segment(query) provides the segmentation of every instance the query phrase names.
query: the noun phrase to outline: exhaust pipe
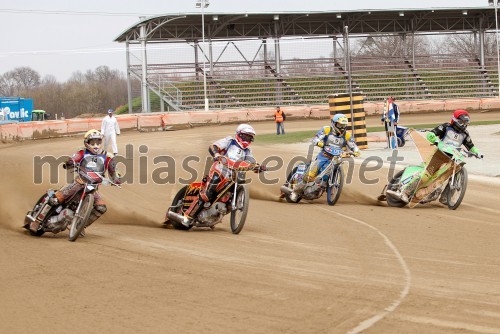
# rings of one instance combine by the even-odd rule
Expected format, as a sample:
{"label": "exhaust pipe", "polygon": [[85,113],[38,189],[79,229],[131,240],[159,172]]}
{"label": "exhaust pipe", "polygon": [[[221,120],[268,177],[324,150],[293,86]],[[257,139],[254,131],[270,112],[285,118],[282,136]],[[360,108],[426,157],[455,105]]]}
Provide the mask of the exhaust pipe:
{"label": "exhaust pipe", "polygon": [[172,211],[168,211],[167,217],[171,220],[175,221],[179,223],[183,223],[184,219],[184,216],[179,214]]}
{"label": "exhaust pipe", "polygon": [[289,187],[283,185],[283,186],[280,187],[280,191],[285,194],[288,195],[290,195],[293,191],[292,189],[288,188]]}

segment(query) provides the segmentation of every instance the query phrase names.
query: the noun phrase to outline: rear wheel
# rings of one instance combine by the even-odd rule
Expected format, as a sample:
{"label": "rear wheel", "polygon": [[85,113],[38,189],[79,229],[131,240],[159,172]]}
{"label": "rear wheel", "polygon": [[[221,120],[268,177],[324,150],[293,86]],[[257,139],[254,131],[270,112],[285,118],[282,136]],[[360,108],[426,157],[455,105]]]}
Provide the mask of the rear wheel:
{"label": "rear wheel", "polygon": [[459,207],[464,197],[467,188],[468,178],[468,174],[466,169],[462,168],[461,170],[456,173],[453,182],[452,186],[449,182],[444,191],[447,193],[447,205],[450,210],[454,210]]}
{"label": "rear wheel", "polygon": [[[289,188],[293,189],[292,186],[292,182],[293,176],[296,172],[298,167],[294,167],[290,173],[289,174],[286,181]],[[285,194],[285,200],[289,203],[297,203],[301,201],[302,196],[298,196],[296,201],[293,201],[288,194]]]}
{"label": "rear wheel", "polygon": [[339,198],[343,187],[344,179],[344,175],[343,170],[341,165],[338,165],[334,170],[332,180],[330,185],[330,179],[327,188],[327,201],[330,206],[331,206],[335,205]]}
{"label": "rear wheel", "polygon": [[231,209],[231,213],[230,220],[231,230],[233,234],[239,234],[243,228],[245,223],[249,205],[249,191],[247,185],[238,185],[236,192],[236,207]]}
{"label": "rear wheel", "polygon": [[[185,195],[188,188],[188,186],[186,185],[178,191],[172,202],[172,207],[176,207],[172,209],[171,210],[171,211],[181,215],[183,214],[184,200]],[[173,220],[171,220],[172,225],[175,229],[182,230],[187,230],[191,229],[192,226],[187,227],[181,223]]]}
{"label": "rear wheel", "polygon": [[74,215],[70,229],[69,236],[69,241],[76,241],[85,227],[90,215],[94,205],[94,194],[88,194],[82,201],[79,213]]}
{"label": "rear wheel", "polygon": [[[24,225],[23,227],[28,230],[29,234],[33,236],[40,236],[44,234],[45,232],[42,226],[44,224],[40,224],[40,228],[36,231],[32,231],[30,228],[31,221],[30,219],[26,217],[25,220]],[[43,194],[35,204],[33,210],[28,212],[27,215],[29,214],[29,215],[33,216],[33,214],[37,212],[40,208],[41,203],[47,194]]]}
{"label": "rear wheel", "polygon": [[[395,174],[394,176],[388,184],[386,189],[390,189],[393,190],[397,189],[400,183],[404,170],[402,170]],[[386,201],[389,206],[394,207],[404,207],[407,203],[401,200],[394,198],[389,195],[386,194]]]}

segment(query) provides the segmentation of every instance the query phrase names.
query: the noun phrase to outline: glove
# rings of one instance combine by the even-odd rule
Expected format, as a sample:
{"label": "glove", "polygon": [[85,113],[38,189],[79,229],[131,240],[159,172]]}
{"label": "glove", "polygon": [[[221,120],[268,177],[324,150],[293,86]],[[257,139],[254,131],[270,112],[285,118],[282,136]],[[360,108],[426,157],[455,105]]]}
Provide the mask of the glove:
{"label": "glove", "polygon": [[356,157],[359,157],[360,155],[360,151],[356,151],[352,154]]}
{"label": "glove", "polygon": [[74,167],[74,163],[72,161],[68,161],[70,162],[63,163],[63,169],[69,169]]}
{"label": "glove", "polygon": [[267,170],[267,167],[265,165],[261,165],[259,166],[255,166],[257,167],[253,170],[254,172],[255,173],[259,173],[263,172]]}
{"label": "glove", "polygon": [[322,141],[321,141],[317,143],[317,146],[321,148],[325,147],[324,146],[324,142]]}
{"label": "glove", "polygon": [[213,158],[213,160],[218,162],[219,161],[220,161],[222,157],[223,156],[219,154],[215,154]]}
{"label": "glove", "polygon": [[437,140],[433,142],[432,145],[435,145],[437,148],[439,144],[439,141]]}

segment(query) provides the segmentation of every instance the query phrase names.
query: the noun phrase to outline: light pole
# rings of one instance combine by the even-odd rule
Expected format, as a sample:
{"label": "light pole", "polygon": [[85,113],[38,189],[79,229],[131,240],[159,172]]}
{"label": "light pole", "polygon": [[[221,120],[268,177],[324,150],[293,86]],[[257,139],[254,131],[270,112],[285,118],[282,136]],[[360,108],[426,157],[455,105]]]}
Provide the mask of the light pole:
{"label": "light pole", "polygon": [[[205,28],[204,13],[204,9],[208,7],[210,3],[209,4],[209,0],[197,0],[196,3],[196,8],[201,8],[202,18],[202,44],[204,48],[205,46]],[[209,101],[207,95],[206,71],[205,60],[205,55],[204,53],[202,54],[203,60],[203,75],[204,95],[205,111],[209,111]]]}
{"label": "light pole", "polygon": [[497,15],[498,9],[498,0],[488,0],[489,6],[493,5],[494,6],[495,16],[495,23],[496,43],[497,63],[497,74],[498,94],[499,99],[500,97],[500,49],[499,51],[500,45],[499,39],[498,20],[498,13]]}

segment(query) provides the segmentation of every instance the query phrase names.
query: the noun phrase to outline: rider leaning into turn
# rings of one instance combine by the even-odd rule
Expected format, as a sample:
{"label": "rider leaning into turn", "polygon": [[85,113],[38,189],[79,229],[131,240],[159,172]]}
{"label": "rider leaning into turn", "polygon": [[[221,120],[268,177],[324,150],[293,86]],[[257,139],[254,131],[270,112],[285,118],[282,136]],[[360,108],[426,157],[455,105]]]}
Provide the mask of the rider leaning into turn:
{"label": "rider leaning into turn", "polygon": [[[476,154],[480,158],[484,157],[474,145],[470,136],[466,129],[470,122],[470,116],[468,112],[464,110],[456,110],[453,114],[450,122],[444,123],[434,128],[434,129],[427,133],[427,140],[431,143],[437,146],[440,141],[444,143],[458,148],[463,145],[471,152]],[[402,187],[400,191],[387,190],[388,194],[400,199],[405,202],[408,203],[417,187],[422,175],[414,178]],[[445,203],[446,194],[443,192],[439,202]]]}
{"label": "rider leaning into turn", "polygon": [[[209,153],[213,158],[214,162],[211,167],[208,177],[205,183],[205,187],[200,192],[198,201],[193,201],[193,203],[184,214],[184,218],[183,225],[188,227],[193,219],[203,208],[206,204],[210,204],[211,201],[215,199],[217,193],[217,189],[220,183],[228,177],[231,171],[219,163],[225,156],[234,161],[245,161],[252,164],[256,164],[256,160],[254,159],[250,145],[254,140],[256,133],[252,126],[246,124],[242,124],[237,127],[236,132],[234,137],[230,136],[221,139],[209,146]],[[265,171],[265,166],[260,166],[258,172]]]}
{"label": "rider leaning into turn", "polygon": [[[87,132],[84,136],[84,143],[85,147],[73,154],[74,155],[63,164],[64,169],[73,168],[76,163],[83,169],[87,171],[92,171],[102,175],[107,171],[110,177],[115,184],[121,184],[121,180],[116,169],[116,163],[115,159],[102,149],[102,135],[98,130],[92,129]],[[85,187],[85,182],[77,175],[74,182],[62,188],[56,192],[54,197],[49,200],[49,204],[53,206],[57,206],[73,196],[73,195]],[[107,211],[106,205],[99,193],[95,191],[94,195],[95,199],[94,206],[86,226],[87,227],[91,224]],[[30,229],[36,231],[39,226],[30,226]],[[38,221],[32,223],[40,225]]]}
{"label": "rider leaning into turn", "polygon": [[[305,176],[302,179],[295,187],[293,191],[290,195],[290,199],[295,202],[300,195],[301,195],[307,182],[310,182],[327,167],[332,157],[332,156],[324,151],[324,147],[333,147],[344,150],[347,148],[354,153],[354,156],[359,156],[360,152],[350,132],[346,132],[348,121],[347,117],[343,114],[336,114],[331,121],[331,126],[325,126],[320,129],[312,140],[312,143],[322,149],[318,154],[316,158],[311,164]],[[317,180],[317,182],[326,181],[324,180]]]}

